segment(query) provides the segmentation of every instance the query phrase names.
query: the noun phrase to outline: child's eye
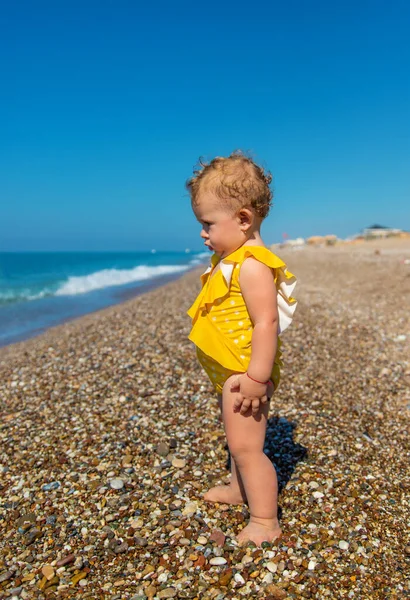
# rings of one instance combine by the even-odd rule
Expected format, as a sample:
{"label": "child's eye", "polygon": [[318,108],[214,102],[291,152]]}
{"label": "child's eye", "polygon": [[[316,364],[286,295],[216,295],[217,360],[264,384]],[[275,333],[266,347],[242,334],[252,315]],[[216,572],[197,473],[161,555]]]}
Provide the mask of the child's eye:
{"label": "child's eye", "polygon": [[212,225],[212,223],[208,222],[203,222],[203,225],[208,227]]}

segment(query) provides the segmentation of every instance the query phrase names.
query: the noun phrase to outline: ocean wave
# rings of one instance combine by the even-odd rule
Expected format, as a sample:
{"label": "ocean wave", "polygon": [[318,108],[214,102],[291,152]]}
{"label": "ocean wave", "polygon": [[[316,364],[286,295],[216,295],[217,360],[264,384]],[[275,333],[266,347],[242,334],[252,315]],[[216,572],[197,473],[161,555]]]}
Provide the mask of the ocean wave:
{"label": "ocean wave", "polygon": [[58,296],[74,296],[113,286],[119,286],[141,281],[146,281],[162,275],[166,275],[185,271],[193,265],[170,265],[148,266],[139,265],[131,269],[106,269],[82,276],[69,276],[67,280],[63,282],[57,282],[42,289],[10,289],[0,290],[0,306],[40,299],[47,297]]}
{"label": "ocean wave", "polygon": [[134,282],[148,280],[158,276],[182,272],[188,269],[188,265],[171,265],[147,266],[141,265],[128,270],[108,269],[103,270],[84,276],[72,276],[55,291],[54,295],[58,296],[77,295],[108,287],[123,285]]}
{"label": "ocean wave", "polygon": [[9,304],[21,301],[27,301],[32,300],[39,299],[51,294],[49,290],[42,290],[41,292],[35,293],[31,290],[28,289],[24,290],[14,291],[12,290],[0,291],[0,305]]}
{"label": "ocean wave", "polygon": [[189,265],[195,265],[202,264],[207,261],[205,261],[205,259],[209,259],[210,255],[209,252],[202,252],[198,254],[190,261]]}

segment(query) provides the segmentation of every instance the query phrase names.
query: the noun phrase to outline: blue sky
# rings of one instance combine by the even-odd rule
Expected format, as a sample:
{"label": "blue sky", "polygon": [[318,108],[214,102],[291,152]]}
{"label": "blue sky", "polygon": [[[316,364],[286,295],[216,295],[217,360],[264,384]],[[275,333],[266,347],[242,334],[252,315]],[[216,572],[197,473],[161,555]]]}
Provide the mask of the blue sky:
{"label": "blue sky", "polygon": [[0,250],[124,250],[201,248],[199,233],[184,186],[199,156],[225,155],[237,148],[251,151],[256,159],[268,167],[274,176],[275,205],[262,230],[265,243],[279,241],[284,231],[292,237],[332,233],[345,237],[373,223],[410,229],[410,44],[409,39],[410,5],[409,1],[349,1],[337,2],[296,0],[289,2],[156,2],[71,0],[27,2],[3,1],[1,17],[0,171]]}

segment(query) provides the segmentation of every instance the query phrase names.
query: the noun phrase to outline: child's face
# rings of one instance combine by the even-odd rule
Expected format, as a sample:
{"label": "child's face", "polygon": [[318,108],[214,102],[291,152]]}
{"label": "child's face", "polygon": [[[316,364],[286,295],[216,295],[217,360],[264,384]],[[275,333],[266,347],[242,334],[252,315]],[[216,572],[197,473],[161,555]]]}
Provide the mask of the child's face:
{"label": "child's face", "polygon": [[235,212],[229,211],[221,207],[216,198],[210,194],[205,194],[193,208],[196,217],[202,226],[200,236],[203,238],[205,246],[220,256],[226,256],[242,245],[246,239],[246,236],[240,215]]}

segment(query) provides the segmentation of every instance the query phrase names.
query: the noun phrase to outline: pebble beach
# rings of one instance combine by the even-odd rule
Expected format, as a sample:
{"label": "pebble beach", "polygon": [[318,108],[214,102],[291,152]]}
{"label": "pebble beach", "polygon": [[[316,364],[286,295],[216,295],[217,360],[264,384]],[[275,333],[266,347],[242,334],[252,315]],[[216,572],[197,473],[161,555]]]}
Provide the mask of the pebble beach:
{"label": "pebble beach", "polygon": [[190,272],[178,280],[126,302],[48,330],[43,335],[0,350],[0,598],[102,598],[134,600],[177,598],[232,600],[247,597],[271,600],[292,598],[376,600],[410,597],[410,541],[409,537],[410,491],[409,446],[410,374],[410,242],[386,242],[277,251],[298,279],[295,295],[299,302],[294,322],[283,336],[283,380],[271,404],[265,451],[277,468],[280,487],[279,504],[283,537],[271,544],[238,546],[234,536],[248,522],[247,506],[207,505],[201,497],[210,486],[228,481],[228,455],[216,400],[210,384],[197,363],[193,345],[186,339],[191,325],[186,312],[199,290],[199,271]]}

